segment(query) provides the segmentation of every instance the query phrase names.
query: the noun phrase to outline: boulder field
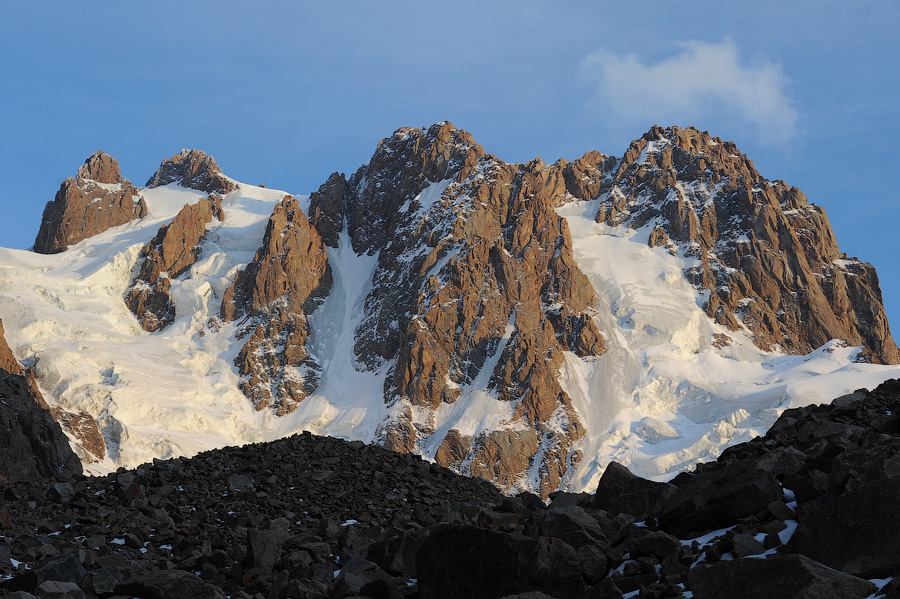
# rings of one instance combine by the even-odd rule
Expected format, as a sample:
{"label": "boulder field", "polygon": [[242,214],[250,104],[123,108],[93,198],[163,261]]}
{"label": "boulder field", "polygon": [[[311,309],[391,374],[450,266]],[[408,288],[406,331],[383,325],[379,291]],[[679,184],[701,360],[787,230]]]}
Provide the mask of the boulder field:
{"label": "boulder field", "polygon": [[595,493],[553,493],[548,503],[529,492],[507,497],[483,480],[458,476],[442,466],[375,446],[303,434],[264,444],[234,447],[154,463],[100,477],[56,474],[1,484],[0,498],[0,596],[27,597],[370,598],[603,598],[636,597],[753,598],[900,597],[900,586],[888,580],[900,571],[900,520],[896,508],[900,495],[900,380],[888,381],[872,391],[861,390],[826,405],[787,410],[765,436],[727,449],[718,459],[662,483],[641,479],[616,463],[608,465]]}

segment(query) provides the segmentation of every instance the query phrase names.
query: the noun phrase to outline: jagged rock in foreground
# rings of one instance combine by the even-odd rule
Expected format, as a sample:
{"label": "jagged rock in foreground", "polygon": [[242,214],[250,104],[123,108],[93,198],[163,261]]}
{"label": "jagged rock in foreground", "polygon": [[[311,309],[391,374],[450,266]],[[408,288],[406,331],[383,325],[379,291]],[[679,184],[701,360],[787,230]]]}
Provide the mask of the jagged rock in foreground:
{"label": "jagged rock in foreground", "polygon": [[874,363],[893,364],[900,362],[900,352],[890,334],[874,266],[841,253],[823,208],[810,204],[803,192],[780,181],[765,180],[735,145],[692,128],[654,128],[631,145],[612,176],[602,186],[603,199],[597,212],[596,221],[638,229],[656,223],[647,243],[668,248],[698,261],[683,274],[701,291],[709,294],[704,307],[710,317],[733,330],[747,326],[759,348],[797,354],[808,353],[832,339],[842,339],[853,345],[865,346],[865,357]]}
{"label": "jagged rock in foreground", "polygon": [[696,599],[717,599],[723,597],[731,599],[825,599],[837,597],[845,599],[861,599],[871,596],[877,589],[876,585],[868,581],[828,568],[801,555],[788,555],[766,559],[743,559],[720,562],[714,565],[700,564],[690,574],[691,586]]}
{"label": "jagged rock in foreground", "polygon": [[117,160],[99,150],[88,158],[78,171],[75,178],[66,178],[52,202],[48,202],[44,210],[41,225],[35,241],[34,251],[38,253],[51,254],[65,251],[68,247],[111,228],[147,216],[147,207],[137,188],[121,176]]}
{"label": "jagged rock in foreground", "polygon": [[[633,515],[648,509],[644,491],[660,489],[616,466],[601,484],[602,495],[554,493],[548,506],[531,493],[506,498],[487,482],[459,476],[438,465],[373,446],[304,434],[269,443],[207,452],[192,458],[161,461],[102,477],[19,482],[5,487],[0,519],[0,574],[11,578],[0,583],[0,592],[19,590],[46,596],[63,586],[88,596],[173,596],[186,587],[195,597],[305,597],[311,599],[440,597],[598,599],[639,591],[639,597],[685,597],[688,590],[696,599],[783,597],[864,599],[877,589],[866,577],[886,578],[900,573],[897,473],[887,447],[900,438],[900,379],[822,405],[786,411],[768,436],[729,449],[717,462],[702,465],[670,482],[679,489],[641,521]],[[836,520],[824,519],[816,512],[836,500],[873,486],[875,499]],[[760,509],[755,496],[746,502],[731,491],[763,488],[774,478],[783,497]],[[677,512],[691,523],[685,526],[673,516],[693,493],[707,498],[695,511]],[[881,589],[888,599],[899,597],[897,584]],[[619,506],[617,511],[594,508],[595,503]]]}
{"label": "jagged rock in foreground", "polygon": [[5,339],[3,325],[0,320],[0,482],[28,481],[50,476],[64,477],[82,473],[81,463],[70,447],[66,438],[40,393],[32,373],[23,368],[14,357]]}
{"label": "jagged rock in foreground", "polygon": [[321,368],[309,354],[306,344],[310,331],[308,318],[329,292],[332,282],[331,268],[328,262],[327,248],[318,232],[310,223],[294,196],[286,196],[275,208],[268,222],[262,246],[258,249],[252,262],[239,273],[224,295],[220,316],[226,321],[241,320],[241,336],[250,335],[235,360],[241,376],[241,389],[259,411],[270,406],[278,416],[289,413],[317,387]]}
{"label": "jagged rock in foreground", "polygon": [[146,187],[153,188],[175,183],[187,188],[195,189],[206,193],[223,195],[237,189],[236,183],[224,175],[213,157],[206,155],[203,151],[183,149],[181,152],[163,161],[158,169],[148,181]]}
{"label": "jagged rock in foreground", "polygon": [[221,197],[211,195],[195,204],[185,205],[171,223],[161,227],[154,239],[143,248],[140,271],[125,295],[125,302],[141,323],[143,329],[152,332],[167,327],[175,318],[175,306],[169,294],[171,280],[178,277],[197,261],[200,251],[199,243],[206,234],[206,226],[214,217],[221,221],[225,219],[221,204]]}

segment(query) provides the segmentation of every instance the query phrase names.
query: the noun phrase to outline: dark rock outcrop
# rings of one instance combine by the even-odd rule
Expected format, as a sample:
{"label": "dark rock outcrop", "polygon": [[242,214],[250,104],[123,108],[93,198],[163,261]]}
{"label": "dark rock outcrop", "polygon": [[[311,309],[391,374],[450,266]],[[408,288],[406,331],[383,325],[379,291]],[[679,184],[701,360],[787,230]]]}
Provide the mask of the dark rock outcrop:
{"label": "dark rock outcrop", "polygon": [[54,419],[48,406],[41,395],[32,372],[25,369],[17,362],[6,342],[2,322],[0,320],[0,483],[33,480],[43,477],[64,477],[82,473],[81,463],[73,452],[60,426]]}
{"label": "dark rock outcrop", "polygon": [[310,195],[309,219],[319,232],[325,245],[334,248],[338,247],[338,239],[344,225],[344,209],[345,197],[348,193],[348,182],[343,174],[333,173],[326,182],[315,192]]}
{"label": "dark rock outcrop", "polygon": [[206,226],[214,217],[221,221],[224,217],[220,197],[212,195],[195,204],[185,205],[171,223],[160,228],[156,236],[143,248],[140,271],[125,295],[125,303],[138,318],[144,330],[151,332],[164,328],[174,321],[176,313],[169,291],[172,279],[177,278],[196,262],[200,252],[199,245],[206,233]]}
{"label": "dark rock outcrop", "polygon": [[420,596],[424,599],[460,599],[474,597],[489,599],[532,591],[541,591],[553,597],[577,597],[583,595],[584,587],[580,574],[580,568],[575,550],[561,539],[544,537],[532,538],[520,534],[492,531],[470,526],[449,525],[433,531],[420,551],[417,560],[417,567]]}
{"label": "dark rock outcrop", "polygon": [[212,194],[224,195],[237,189],[237,185],[223,174],[213,157],[206,155],[202,150],[184,150],[163,161],[155,173],[147,182],[146,187],[153,188],[175,183],[184,187]]}
{"label": "dark rock outcrop", "polygon": [[890,334],[875,270],[871,265],[841,254],[824,210],[808,202],[803,192],[780,181],[770,181],[759,175],[752,162],[733,145],[692,128],[654,128],[631,145],[615,171],[603,183],[596,221],[638,229],[656,222],[648,242],[652,247],[663,246],[700,261],[683,273],[699,290],[709,293],[704,309],[711,318],[733,330],[747,327],[759,348],[805,354],[835,338],[865,347],[863,357],[875,363],[895,364],[900,362],[900,352]]}
{"label": "dark rock outcrop", "polygon": [[774,476],[763,468],[759,467],[755,460],[736,460],[717,464],[718,468],[710,468],[692,478],[684,477],[685,481],[665,503],[659,513],[660,525],[673,534],[682,537],[722,527],[741,518],[759,513],[766,509],[770,503],[784,499],[782,488]]}
{"label": "dark rock outcrop", "polygon": [[75,178],[66,178],[52,202],[48,202],[44,210],[41,225],[34,244],[34,252],[48,254],[65,251],[68,247],[111,228],[147,216],[147,207],[137,188],[121,176],[117,161],[105,153],[95,152],[79,169]]}
{"label": "dark rock outcrop", "polygon": [[306,347],[309,332],[308,315],[314,311],[328,292],[332,283],[331,269],[327,257],[327,249],[319,233],[310,223],[293,196],[286,196],[275,208],[268,222],[262,246],[257,251],[252,262],[239,273],[223,298],[221,316],[225,321],[241,320],[241,336],[250,335],[235,360],[241,376],[241,389],[259,410],[271,406],[278,416],[289,413],[317,387],[321,368],[310,355]]}
{"label": "dark rock outcrop", "polygon": [[799,554],[767,559],[739,559],[732,561],[723,561],[713,565],[701,564],[691,571],[690,580],[691,588],[696,599],[718,599],[725,597],[732,599],[756,599],[762,597],[769,599],[829,599],[839,597],[846,599],[862,599],[871,595],[877,588],[872,582],[828,568]]}

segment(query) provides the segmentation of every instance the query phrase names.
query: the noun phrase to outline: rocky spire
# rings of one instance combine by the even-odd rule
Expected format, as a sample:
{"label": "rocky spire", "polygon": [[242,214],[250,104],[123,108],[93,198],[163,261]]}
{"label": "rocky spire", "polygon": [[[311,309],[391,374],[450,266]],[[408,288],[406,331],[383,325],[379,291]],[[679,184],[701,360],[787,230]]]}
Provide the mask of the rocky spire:
{"label": "rocky spire", "polygon": [[890,334],[874,267],[842,253],[823,209],[808,202],[803,192],[780,181],[769,181],[759,174],[750,160],[733,144],[692,128],[653,128],[629,147],[614,173],[603,185],[597,221],[636,229],[652,226],[648,241],[699,261],[683,273],[700,291],[708,293],[704,307],[708,315],[734,331],[746,326],[759,348],[805,354],[835,338],[864,347],[864,358],[877,363],[898,364],[900,353]]}
{"label": "rocky spire", "polygon": [[148,180],[146,187],[153,188],[175,183],[185,187],[209,193],[224,195],[236,189],[238,185],[223,174],[213,157],[195,149],[191,150],[183,149],[182,151],[163,161],[152,177]]}
{"label": "rocky spire", "polygon": [[111,228],[147,215],[147,206],[136,187],[122,177],[116,160],[103,152],[95,152],[78,171],[75,178],[67,178],[62,184],[53,201],[47,203],[34,247],[34,252],[48,254],[65,251],[68,247]]}
{"label": "rocky spire", "polygon": [[259,410],[270,406],[279,416],[289,413],[317,387],[321,369],[307,350],[306,344],[310,329],[307,318],[319,305],[330,289],[332,282],[331,269],[327,257],[327,248],[317,230],[312,226],[293,196],[285,196],[275,208],[268,222],[262,246],[258,249],[252,262],[238,274],[223,298],[221,317],[227,321],[241,320],[241,336],[250,335],[235,360],[241,376],[241,389]]}

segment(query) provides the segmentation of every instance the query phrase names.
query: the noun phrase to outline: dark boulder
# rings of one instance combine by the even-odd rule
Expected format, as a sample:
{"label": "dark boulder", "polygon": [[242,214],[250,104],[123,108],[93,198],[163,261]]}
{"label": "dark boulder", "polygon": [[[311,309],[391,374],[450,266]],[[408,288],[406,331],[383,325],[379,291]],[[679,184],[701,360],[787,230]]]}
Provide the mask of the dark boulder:
{"label": "dark boulder", "polygon": [[700,564],[690,571],[690,586],[695,599],[821,599],[862,599],[872,594],[876,589],[875,585],[868,581],[830,568],[800,555],[789,555],[766,559],[748,558],[709,564]]}
{"label": "dark boulder", "polygon": [[555,597],[581,597],[584,592],[580,566],[575,550],[560,539],[543,537],[536,539],[513,533],[504,533],[460,525],[445,525],[432,532],[417,556],[417,564],[419,592],[422,599],[450,599],[475,597],[491,599],[533,591],[540,591]]}
{"label": "dark boulder", "polygon": [[836,496],[826,495],[803,507],[798,514],[799,525],[796,535],[796,550],[800,553],[834,568],[867,578],[894,576],[900,569],[900,512],[896,509],[900,501],[900,478],[890,478],[864,484],[854,490]]}
{"label": "dark boulder", "polygon": [[576,549],[589,545],[599,548],[603,552],[608,553],[609,544],[599,522],[592,517],[582,508],[575,506],[553,507],[538,515],[529,531],[534,536],[551,537],[561,539]]}
{"label": "dark boulder", "polygon": [[144,599],[225,599],[226,595],[222,590],[215,586],[202,580],[193,574],[179,570],[161,571],[135,576],[116,586],[114,591],[118,595],[126,595]]}
{"label": "dark boulder", "polygon": [[741,518],[756,514],[766,509],[771,502],[784,499],[784,493],[779,483],[771,473],[756,467],[756,461],[747,459],[717,465],[713,468],[704,470],[699,474],[694,475],[667,500],[659,516],[659,525],[668,532],[680,538],[728,526]]}
{"label": "dark boulder", "polygon": [[628,468],[616,462],[610,462],[607,466],[599,482],[595,494],[593,507],[596,509],[609,510],[612,505],[614,500],[623,492],[627,484],[637,477]]}

